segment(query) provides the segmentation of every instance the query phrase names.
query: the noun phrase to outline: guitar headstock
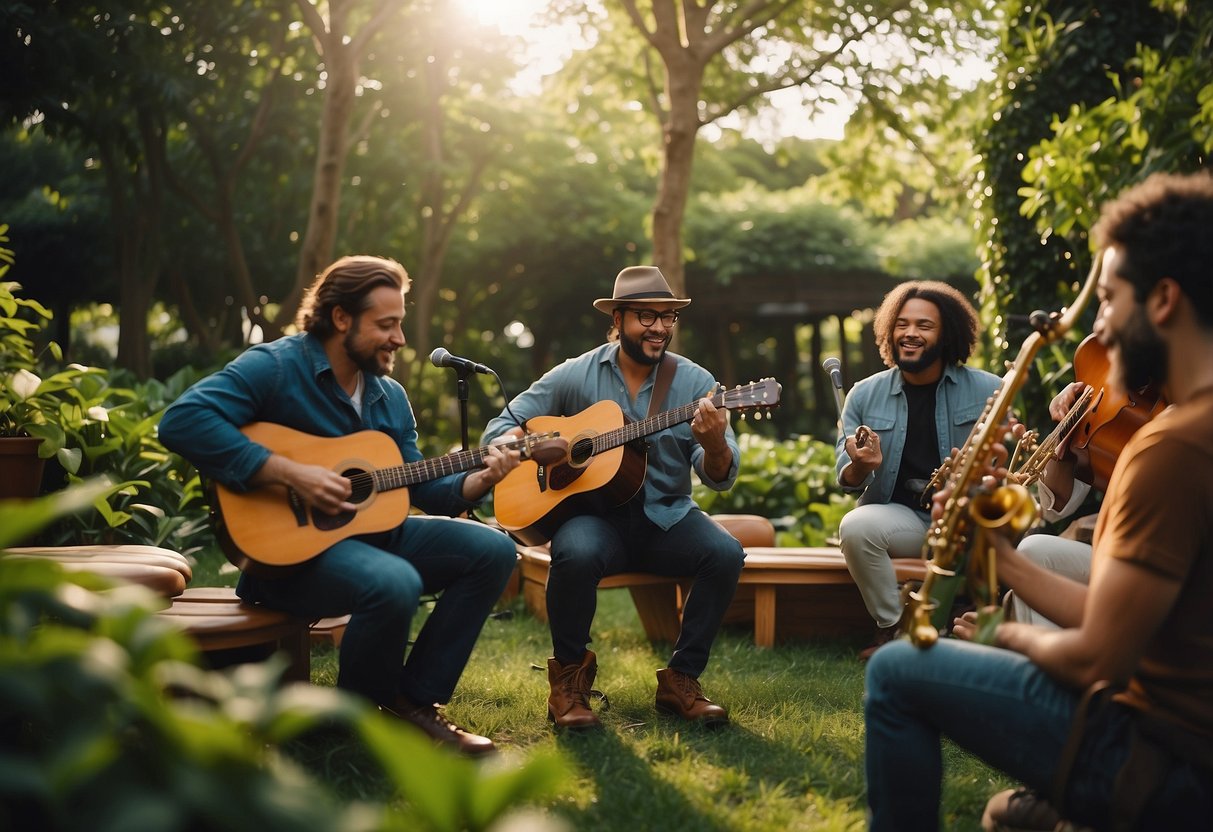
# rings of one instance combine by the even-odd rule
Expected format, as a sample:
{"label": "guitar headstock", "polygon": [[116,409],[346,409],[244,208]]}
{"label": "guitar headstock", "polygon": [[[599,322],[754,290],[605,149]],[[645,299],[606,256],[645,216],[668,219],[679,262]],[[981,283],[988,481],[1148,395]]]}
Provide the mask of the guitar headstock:
{"label": "guitar headstock", "polygon": [[717,407],[741,411],[771,408],[778,406],[782,387],[771,377],[759,381],[737,386],[731,389],[723,389],[712,398],[713,404]]}

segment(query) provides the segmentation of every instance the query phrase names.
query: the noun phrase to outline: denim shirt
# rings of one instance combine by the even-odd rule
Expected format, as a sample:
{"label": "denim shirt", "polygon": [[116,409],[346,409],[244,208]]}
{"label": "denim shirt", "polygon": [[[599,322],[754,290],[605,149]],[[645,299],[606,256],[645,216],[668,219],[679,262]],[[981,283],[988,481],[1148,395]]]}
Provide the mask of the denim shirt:
{"label": "denim shirt", "polygon": [[[251,347],[221,370],[193,385],[167,409],[159,425],[159,437],[166,447],[185,457],[203,474],[238,492],[250,490],[249,481],[271,455],[271,450],[248,439],[238,428],[251,422],[266,421],[318,436],[337,437],[368,429],[384,432],[396,442],[406,463],[423,459],[417,444],[416,420],[403,387],[393,379],[364,373],[362,417],[336,380],[320,339],[306,333]],[[472,506],[460,493],[467,471],[409,487],[410,501],[428,513],[454,515]],[[394,463],[385,459],[384,467]]]}
{"label": "denim shirt", "polygon": [[[575,416],[587,407],[608,399],[619,404],[627,421],[638,421],[647,417],[656,373],[652,371],[632,401],[618,362],[619,344],[610,342],[553,368],[510,403],[510,409],[523,422],[537,416]],[[726,427],[726,441],[732,452],[732,464],[725,479],[718,482],[710,479],[703,468],[704,450],[694,438],[688,421],[646,437],[649,446],[647,470],[643,486],[646,516],[663,530],[668,530],[692,510],[690,471],[693,467],[703,485],[721,492],[732,487],[739,469],[740,452],[731,426]],[[682,356],[667,352],[667,359],[676,361],[676,371],[661,412],[681,407],[716,391],[717,383],[708,371]],[[488,423],[482,440],[487,443],[517,425],[508,411],[504,410]]]}
{"label": "denim shirt", "polygon": [[[869,474],[859,486],[851,487],[840,484],[844,491],[861,493],[858,505],[888,503],[892,496],[905,445],[908,408],[903,389],[903,377],[899,368],[893,367],[856,383],[847,396],[844,407],[842,432],[836,441],[836,477],[851,461],[845,450],[846,437],[853,436],[859,425],[866,425],[878,434],[883,457],[881,466]],[[954,449],[962,447],[990,397],[1001,384],[999,377],[987,372],[959,365],[946,366],[936,392],[936,438],[941,461]]]}

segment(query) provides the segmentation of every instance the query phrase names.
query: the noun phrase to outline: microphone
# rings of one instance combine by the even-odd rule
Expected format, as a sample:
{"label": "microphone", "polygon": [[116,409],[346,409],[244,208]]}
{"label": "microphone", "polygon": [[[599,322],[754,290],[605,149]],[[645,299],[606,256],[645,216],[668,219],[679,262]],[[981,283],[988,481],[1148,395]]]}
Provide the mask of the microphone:
{"label": "microphone", "polygon": [[494,371],[486,365],[461,357],[452,354],[446,349],[442,347],[436,347],[430,355],[430,359],[433,365],[440,368],[450,368],[465,372],[472,372],[491,375],[496,375]]}
{"label": "microphone", "polygon": [[838,412],[839,425],[841,426],[843,415],[843,387],[841,373],[841,362],[839,358],[832,356],[825,358],[822,364],[823,368],[829,376],[833,384],[835,401]]}

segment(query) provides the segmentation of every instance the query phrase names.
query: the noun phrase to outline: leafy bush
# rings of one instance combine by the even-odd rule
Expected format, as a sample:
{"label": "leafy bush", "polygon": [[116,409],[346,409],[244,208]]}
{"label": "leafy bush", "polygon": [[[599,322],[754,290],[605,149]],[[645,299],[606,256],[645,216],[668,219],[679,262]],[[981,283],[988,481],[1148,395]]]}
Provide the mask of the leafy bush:
{"label": "leafy bush", "polygon": [[734,486],[729,492],[716,492],[696,482],[692,495],[701,508],[708,513],[752,513],[770,518],[777,529],[777,544],[785,546],[824,546],[836,536],[840,519],[854,504],[854,498],[839,491],[834,483],[834,445],[804,436],[778,441],[753,433],[743,433],[738,438],[741,454],[740,473]]}
{"label": "leafy bush", "polygon": [[[282,664],[246,665],[231,673],[206,672],[196,665],[193,643],[152,613],[159,600],[137,586],[108,589],[102,579],[82,573],[66,574],[50,561],[0,555],[0,828],[53,830],[211,830],[260,832],[264,830],[489,830],[515,806],[550,792],[565,774],[557,756],[546,754],[500,769],[484,768],[434,747],[420,734],[335,689],[305,685],[277,686]],[[351,732],[367,748],[403,804],[344,803],[283,752],[286,744],[321,729]],[[0,547],[13,541],[12,529],[43,521],[58,507],[78,507],[93,498],[92,485],[80,485],[30,504],[0,503]]]}

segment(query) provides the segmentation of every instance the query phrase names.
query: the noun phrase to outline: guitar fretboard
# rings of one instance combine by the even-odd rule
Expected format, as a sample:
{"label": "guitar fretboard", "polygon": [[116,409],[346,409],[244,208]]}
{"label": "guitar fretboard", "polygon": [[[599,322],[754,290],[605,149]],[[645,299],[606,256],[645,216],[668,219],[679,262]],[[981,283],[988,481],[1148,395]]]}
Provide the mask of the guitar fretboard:
{"label": "guitar fretboard", "polygon": [[[689,421],[693,418],[698,408],[698,400],[686,405],[631,423],[593,438],[593,452],[597,454],[666,429],[674,425]],[[775,403],[758,396],[766,393],[767,383],[755,383],[718,394],[710,399],[715,407],[729,409],[742,409],[769,406]]]}

